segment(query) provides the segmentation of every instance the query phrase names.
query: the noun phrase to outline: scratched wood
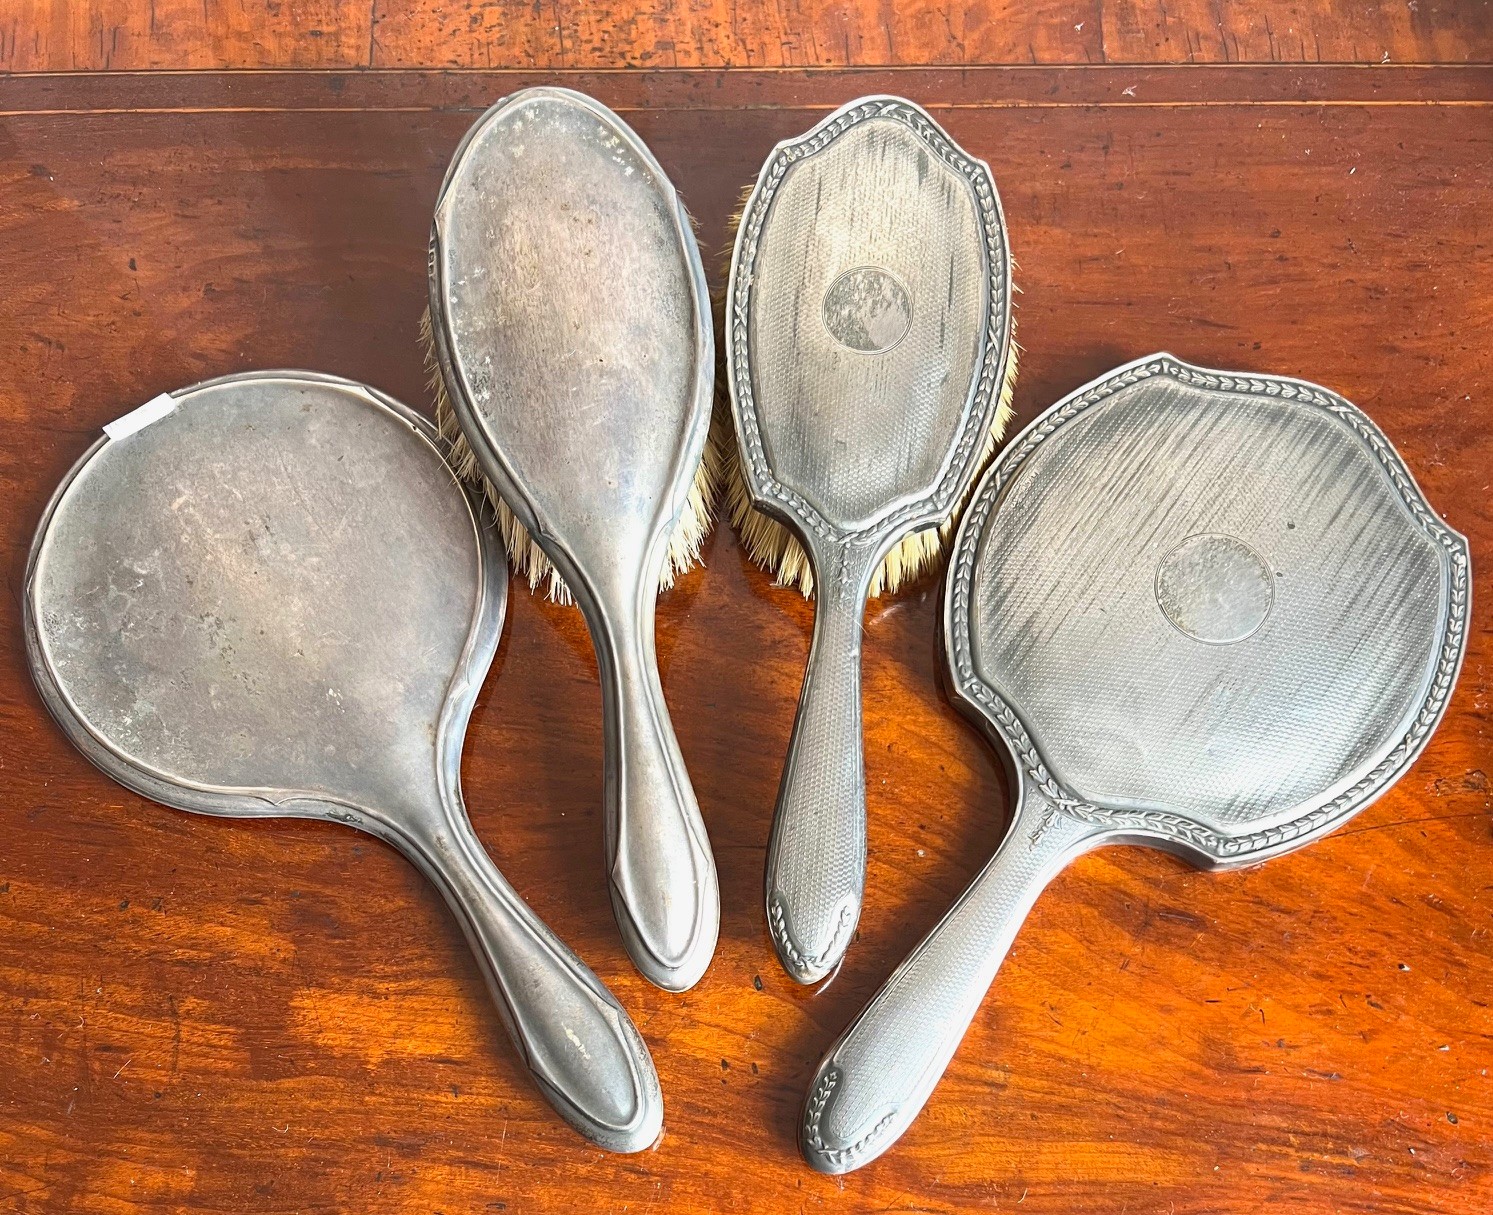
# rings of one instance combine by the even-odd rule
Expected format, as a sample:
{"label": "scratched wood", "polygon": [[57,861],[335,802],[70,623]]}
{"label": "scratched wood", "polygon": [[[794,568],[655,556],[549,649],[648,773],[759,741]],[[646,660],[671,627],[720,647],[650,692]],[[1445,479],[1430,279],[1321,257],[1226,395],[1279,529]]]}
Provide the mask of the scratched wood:
{"label": "scratched wood", "polygon": [[[581,1144],[527,1086],[456,928],[433,893],[391,850],[334,825],[200,819],[139,800],[88,767],[47,719],[25,673],[17,608],[27,545],[47,495],[104,422],[167,388],[247,367],[306,366],[361,378],[418,403],[423,381],[416,341],[429,217],[444,164],[475,110],[520,77],[301,73],[296,76],[47,78],[0,83],[0,418],[0,539],[10,591],[0,608],[0,1212],[67,1213],[1020,1211],[1481,1213],[1493,1205],[1493,792],[1493,638],[1481,606],[1451,713],[1419,762],[1388,795],[1326,841],[1257,869],[1210,877],[1156,853],[1122,848],[1084,858],[1044,894],[928,1110],[889,1156],[839,1181],[812,1175],[794,1153],[794,1120],[817,1057],[996,846],[1006,802],[998,760],[945,702],[935,666],[936,582],[874,607],[867,616],[865,692],[871,850],[865,916],[845,968],[824,991],[800,990],[777,971],[759,907],[764,842],[812,621],[811,608],[749,567],[729,530],[717,529],[700,570],[660,601],[663,680],[720,864],[724,917],[718,960],[697,990],[673,997],[639,981],[618,946],[602,878],[599,692],[580,617],[515,590],[504,641],[469,735],[464,780],[475,825],[524,895],[613,987],[651,1044],[667,1098],[667,1133],[653,1152],[615,1159]],[[1102,73],[900,71],[786,82],[780,73],[596,75],[586,86],[629,110],[718,248],[733,201],[775,140],[802,130],[850,91],[898,90],[931,104],[958,141],[993,164],[1020,269],[1021,420],[1116,363],[1162,348],[1200,364],[1312,377],[1359,402],[1395,441],[1436,507],[1473,540],[1474,605],[1493,603],[1493,246],[1493,72],[1462,68],[1384,76],[1358,69],[1235,69],[1225,103],[1196,105],[1194,73],[1157,70],[1134,92]]]}
{"label": "scratched wood", "polygon": [[1493,59],[1493,13],[1487,0],[1367,0],[1349,5],[1326,0],[1273,0],[1245,5],[1206,0],[977,0],[963,6],[916,0],[877,4],[819,0],[789,0],[776,4],[741,4],[731,0],[601,0],[591,3],[539,3],[528,0],[296,0],[10,0],[0,16],[0,70],[45,71],[254,67],[429,67],[533,68],[828,67],[930,64],[1344,62],[1469,62]]}

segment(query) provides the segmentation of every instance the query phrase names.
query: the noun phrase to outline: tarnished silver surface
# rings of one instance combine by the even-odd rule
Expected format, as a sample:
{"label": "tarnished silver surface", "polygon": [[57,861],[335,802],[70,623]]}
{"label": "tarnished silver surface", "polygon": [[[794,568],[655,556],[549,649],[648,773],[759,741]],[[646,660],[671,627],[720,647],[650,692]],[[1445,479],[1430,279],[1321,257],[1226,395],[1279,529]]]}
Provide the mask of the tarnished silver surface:
{"label": "tarnished silver surface", "polygon": [[804,136],[779,144],[765,165],[742,216],[731,267],[727,337],[732,401],[744,469],[756,505],[792,528],[812,560],[817,601],[813,642],[778,798],[764,884],[768,921],[780,961],[799,982],[815,982],[834,969],[850,940],[862,908],[866,839],[860,676],[862,618],[870,580],[885,554],[905,536],[947,520],[971,483],[997,410],[1010,347],[1010,268],[1002,214],[988,166],[961,151],[921,108],[900,98],[868,96],[843,107]]}
{"label": "tarnished silver surface", "polygon": [[652,1061],[631,1020],[597,978],[537,919],[495,867],[468,824],[459,786],[460,750],[473,703],[496,650],[505,610],[506,568],[493,530],[479,521],[479,506],[458,487],[426,420],[358,383],[301,372],[267,372],[215,380],[177,392],[166,416],[131,435],[102,439],[74,467],[50,503],[31,551],[24,605],[28,654],[39,691],[67,735],[103,772],[147,797],[181,809],[223,816],[322,818],[357,826],[398,848],[434,882],[462,925],[520,1054],[545,1098],[584,1136],[613,1151],[636,1151],[655,1141],[663,1105]]}
{"label": "tarnished silver surface", "polygon": [[635,134],[605,106],[569,90],[538,87],[511,95],[476,122],[452,161],[437,208],[431,244],[431,309],[437,350],[455,411],[483,471],[559,571],[586,617],[598,658],[604,712],[606,846],[613,907],[628,951],[645,977],[671,991],[692,987],[709,963],[718,934],[720,899],[712,854],[660,687],[654,649],[654,610],[660,569],[707,440],[714,373],[713,335],[703,271],[689,221],[663,170]]}
{"label": "tarnished silver surface", "polygon": [[880,1155],[909,1126],[941,1076],[1039,890],[1075,855],[1107,842],[1150,843],[1208,869],[1258,862],[1315,840],[1384,792],[1413,762],[1443,714],[1462,659],[1469,627],[1468,544],[1434,514],[1385,436],[1349,401],[1302,381],[1198,369],[1162,353],[1126,366],[1058,403],[1011,443],[981,483],[960,531],[948,580],[944,639],[956,700],[1009,755],[1017,803],[1006,839],[985,869],[826,1055],[811,1089],[800,1134],[805,1157],[819,1171],[846,1172]]}

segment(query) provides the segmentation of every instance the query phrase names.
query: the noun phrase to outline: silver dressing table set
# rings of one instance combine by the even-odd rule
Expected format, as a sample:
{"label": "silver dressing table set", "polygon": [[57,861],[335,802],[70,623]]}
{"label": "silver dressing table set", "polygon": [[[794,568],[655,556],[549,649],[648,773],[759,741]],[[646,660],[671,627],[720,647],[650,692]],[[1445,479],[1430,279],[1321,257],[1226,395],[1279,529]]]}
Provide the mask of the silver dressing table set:
{"label": "silver dressing table set", "polygon": [[520,899],[471,830],[459,788],[462,739],[503,628],[511,561],[530,581],[577,603],[596,647],[605,723],[606,874],[622,942],[642,975],[668,991],[689,989],[709,966],[720,922],[715,863],[659,684],[653,638],[654,598],[695,557],[727,479],[814,587],[814,638],[769,842],[763,912],[784,969],[801,983],[822,981],[844,958],[863,904],[866,843],[859,672],[865,599],[938,558],[946,562],[940,642],[951,698],[1007,763],[1014,806],[1003,842],[970,886],[825,1054],[804,1101],[799,1146],[815,1170],[843,1173],[875,1159],[909,1128],[947,1067],[1037,894],[1070,860],[1105,843],[1150,844],[1208,869],[1259,863],[1314,841],[1377,798],[1413,764],[1444,712],[1462,660],[1470,614],[1467,542],[1442,522],[1383,433],[1349,401],[1303,380],[1200,369],[1164,353],[1141,358],[1068,395],[999,447],[1015,362],[1006,228],[992,176],[910,101],[863,97],[773,151],[741,213],[721,325],[734,442],[711,446],[717,334],[692,226],[657,160],[616,115],[583,95],[549,87],[514,94],[483,115],[455,153],[432,226],[429,338],[442,426],[365,385],[303,371],[234,375],[165,394],[111,424],[61,483],[42,518],[27,567],[24,608],[29,663],[46,706],[79,751],[116,781],[162,804],[214,816],[327,818],[373,834],[402,852],[437,888],[460,924],[535,1087],[580,1135],[613,1152],[641,1151],[659,1139],[665,1108],[651,1055],[626,1010]]}

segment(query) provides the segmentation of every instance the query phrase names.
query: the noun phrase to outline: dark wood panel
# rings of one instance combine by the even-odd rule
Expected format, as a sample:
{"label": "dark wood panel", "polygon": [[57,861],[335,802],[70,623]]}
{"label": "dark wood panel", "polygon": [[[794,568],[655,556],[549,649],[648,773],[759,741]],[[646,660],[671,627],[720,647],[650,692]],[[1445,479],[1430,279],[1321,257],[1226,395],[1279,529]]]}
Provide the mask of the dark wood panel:
{"label": "dark wood panel", "polygon": [[538,70],[403,70],[122,73],[100,72],[55,73],[0,77],[0,114],[72,115],[209,111],[272,113],[307,111],[479,111],[518,88],[557,83],[605,98],[614,109],[630,114],[640,110],[729,110],[762,108],[831,111],[849,98],[890,87],[934,109],[1060,109],[1100,105],[1138,109],[1235,104],[1271,107],[1313,104],[1362,108],[1385,104],[1485,105],[1493,90],[1492,64],[1445,67],[1314,65],[1288,69],[1243,64],[1189,71],[1163,66],[1069,66],[983,72],[952,68],[821,71],[802,69],[721,72],[604,70],[557,73]]}
{"label": "dark wood panel", "polygon": [[[426,229],[442,169],[480,98],[395,74],[348,82],[361,109],[313,110],[338,77],[304,76],[305,108],[275,111],[282,81],[119,81],[116,95],[90,81],[92,114],[68,114],[18,82],[0,129],[0,349],[0,541],[8,584],[0,659],[0,1211],[51,1212],[870,1211],[1482,1212],[1493,1202],[1493,850],[1489,832],[1493,642],[1482,607],[1451,715],[1406,780],[1346,828],[1301,854],[1238,874],[1203,876],[1162,855],[1126,849],[1086,857],[1046,893],[926,1114],[887,1158],[838,1182],[810,1174],[792,1149],[798,1105],[817,1056],[995,846],[1005,806],[997,760],[944,701],[935,668],[935,582],[872,609],[867,620],[866,712],[871,854],[866,915],[846,968],[823,992],[799,990],[777,972],[759,908],[763,844],[811,625],[810,607],[748,567],[731,532],[717,529],[702,569],[661,600],[659,648],[666,688],[717,852],[725,907],[720,956],[698,990],[672,997],[636,979],[618,945],[601,877],[599,693],[579,616],[515,592],[508,631],[469,736],[464,778],[474,821],[523,894],[611,984],[649,1039],[665,1086],[669,1126],[656,1151],[622,1160],[583,1147],[526,1086],[459,936],[432,892],[388,849],[333,826],[198,819],[136,799],[87,767],[46,718],[24,672],[17,605],[29,536],[49,491],[104,422],[166,388],[240,368],[297,364],[359,377],[418,402]],[[1358,401],[1395,440],[1436,506],[1474,542],[1475,603],[1492,603],[1493,268],[1485,206],[1493,185],[1493,94],[1460,71],[1425,77],[1457,104],[1384,104],[1368,71],[1332,77],[1330,98],[1293,104],[1268,70],[1256,80],[1278,103],[993,105],[1023,92],[1024,72],[970,72],[964,101],[936,108],[956,138],[994,165],[1020,266],[1021,418],[1119,361],[1162,348],[1199,363],[1313,377]],[[625,102],[717,247],[733,200],[775,140],[806,128],[836,96],[821,78],[664,74],[590,81],[605,101]],[[894,88],[936,102],[949,76],[899,72],[858,76],[844,93]],[[197,112],[136,112],[191,84]]]}
{"label": "dark wood panel", "polygon": [[540,4],[519,0],[313,0],[289,4],[280,0],[150,0],[13,0],[0,23],[0,70],[41,71],[271,67],[688,68],[829,67],[944,64],[1463,62],[1493,60],[1493,25],[1487,0],[1369,0],[1349,6],[1328,0],[1277,0],[1246,5],[1203,0],[977,0],[964,6],[917,0],[888,3],[804,0],[757,6],[712,0]]}

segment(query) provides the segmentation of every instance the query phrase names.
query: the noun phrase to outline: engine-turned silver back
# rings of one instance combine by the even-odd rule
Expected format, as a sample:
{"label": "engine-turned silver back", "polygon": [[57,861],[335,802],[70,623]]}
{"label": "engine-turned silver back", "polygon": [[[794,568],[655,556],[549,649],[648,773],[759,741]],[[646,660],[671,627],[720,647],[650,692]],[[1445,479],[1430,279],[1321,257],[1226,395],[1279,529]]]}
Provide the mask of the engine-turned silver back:
{"label": "engine-turned silver back", "polygon": [[803,529],[847,536],[897,523],[940,521],[968,485],[999,402],[999,385],[1009,346],[1009,261],[1001,215],[988,167],[964,153],[917,106],[897,98],[873,97],[856,103],[800,139],[781,145],[765,167],[744,215],[732,274],[731,373],[748,482],[764,507]]}
{"label": "engine-turned silver back", "polygon": [[872,578],[886,554],[910,534],[947,521],[967,493],[1000,414],[1011,349],[1009,259],[999,202],[988,166],[963,152],[916,104],[893,97],[868,97],[849,103],[803,136],[779,144],[760,172],[737,233],[728,292],[727,358],[741,464],[754,505],[788,526],[809,556],[817,598],[814,641],[780,788],[765,876],[765,906],[773,941],[786,970],[801,982],[818,981],[834,968],[854,934],[863,896],[866,828],[860,694],[861,621]]}
{"label": "engine-turned silver back", "polygon": [[1209,863],[1236,863],[1325,830],[1369,800],[1413,759],[1445,704],[1467,630],[1466,544],[1430,511],[1386,439],[1361,412],[1338,396],[1298,381],[1209,372],[1162,354],[1127,367],[1063,403],[1013,444],[979,492],[957,551],[948,619],[957,686],[1020,754],[1039,758],[1063,792],[1061,804],[1200,851]]}

